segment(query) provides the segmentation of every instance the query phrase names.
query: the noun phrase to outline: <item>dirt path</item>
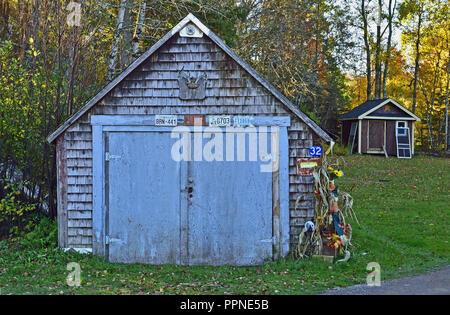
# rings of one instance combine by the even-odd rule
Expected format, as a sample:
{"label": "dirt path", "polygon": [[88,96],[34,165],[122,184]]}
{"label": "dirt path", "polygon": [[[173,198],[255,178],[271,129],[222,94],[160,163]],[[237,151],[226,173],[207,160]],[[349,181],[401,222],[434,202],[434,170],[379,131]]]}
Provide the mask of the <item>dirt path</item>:
{"label": "dirt path", "polygon": [[327,295],[450,295],[450,266],[448,266],[443,269],[427,273],[427,274],[382,282],[380,287],[370,287],[366,285],[358,285],[345,288],[338,288],[327,291],[322,294]]}

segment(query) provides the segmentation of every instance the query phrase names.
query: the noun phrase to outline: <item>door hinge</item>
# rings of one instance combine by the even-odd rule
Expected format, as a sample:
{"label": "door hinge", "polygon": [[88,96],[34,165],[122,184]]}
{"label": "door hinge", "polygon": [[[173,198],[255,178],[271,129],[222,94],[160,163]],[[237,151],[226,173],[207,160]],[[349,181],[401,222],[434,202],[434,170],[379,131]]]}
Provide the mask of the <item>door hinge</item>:
{"label": "door hinge", "polygon": [[114,159],[119,159],[122,157],[118,155],[113,155],[108,152],[106,152],[105,155],[105,161],[110,161]]}
{"label": "door hinge", "polygon": [[267,243],[272,243],[274,246],[276,243],[276,236],[274,236],[270,239],[265,239],[260,241],[260,242]]}

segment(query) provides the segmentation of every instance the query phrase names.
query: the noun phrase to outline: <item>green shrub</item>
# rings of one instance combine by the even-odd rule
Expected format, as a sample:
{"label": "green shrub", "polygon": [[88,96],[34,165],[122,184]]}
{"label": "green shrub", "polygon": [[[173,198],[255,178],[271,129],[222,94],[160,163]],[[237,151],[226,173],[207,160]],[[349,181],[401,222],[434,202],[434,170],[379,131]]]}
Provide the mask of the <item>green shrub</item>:
{"label": "green shrub", "polygon": [[22,182],[18,184],[14,183],[9,180],[5,179],[1,179],[0,184],[5,185],[3,188],[5,194],[0,200],[0,223],[5,223],[9,228],[9,232],[10,236],[18,235],[20,231],[26,223],[28,219],[27,216],[36,210],[36,204],[28,202],[21,200],[21,193],[26,185],[26,182]]}
{"label": "green shrub", "polygon": [[22,246],[28,248],[32,249],[49,248],[53,248],[57,247],[57,224],[56,220],[52,220],[46,217],[42,217],[38,223],[37,223],[32,231],[28,232],[22,232],[20,242]]}

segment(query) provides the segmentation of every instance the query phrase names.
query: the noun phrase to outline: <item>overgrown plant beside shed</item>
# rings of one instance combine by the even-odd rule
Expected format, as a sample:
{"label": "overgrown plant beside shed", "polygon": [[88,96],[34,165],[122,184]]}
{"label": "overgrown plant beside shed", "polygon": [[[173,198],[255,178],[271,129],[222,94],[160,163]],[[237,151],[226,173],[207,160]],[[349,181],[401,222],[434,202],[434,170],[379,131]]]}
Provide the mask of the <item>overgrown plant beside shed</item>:
{"label": "overgrown plant beside shed", "polygon": [[[296,242],[305,222],[314,217],[314,185],[311,172],[300,172],[300,165],[310,168],[317,161],[311,159],[310,148],[332,140],[321,128],[237,55],[193,15],[190,14],[95,96],[47,139],[57,146],[58,188],[58,223],[60,247],[88,251],[105,256],[109,261],[160,264],[170,263],[192,265],[204,264],[219,265],[252,265],[286,256]],[[309,194],[299,205],[295,201],[305,193]],[[227,148],[219,154],[219,144]],[[264,146],[268,154],[258,154]],[[269,171],[262,171],[263,166],[269,166]],[[257,149],[251,146],[258,142]]]}
{"label": "overgrown plant beside shed", "polygon": [[385,154],[388,156],[396,156],[400,158],[410,158],[414,153],[414,139],[415,123],[421,119],[392,99],[391,98],[376,100],[369,100],[341,116],[342,126],[341,134],[343,144],[349,147],[350,153],[356,152],[360,154]]}

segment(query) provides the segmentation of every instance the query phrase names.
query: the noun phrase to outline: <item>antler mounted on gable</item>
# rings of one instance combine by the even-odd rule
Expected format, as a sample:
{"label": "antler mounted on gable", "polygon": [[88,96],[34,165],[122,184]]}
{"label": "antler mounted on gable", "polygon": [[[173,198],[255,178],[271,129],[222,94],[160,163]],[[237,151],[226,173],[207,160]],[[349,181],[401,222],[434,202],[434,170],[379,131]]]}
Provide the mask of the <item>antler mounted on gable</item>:
{"label": "antler mounted on gable", "polygon": [[179,98],[183,100],[203,100],[206,96],[206,82],[207,76],[204,72],[200,74],[196,77],[191,76],[182,69],[181,69],[178,76],[179,88]]}

